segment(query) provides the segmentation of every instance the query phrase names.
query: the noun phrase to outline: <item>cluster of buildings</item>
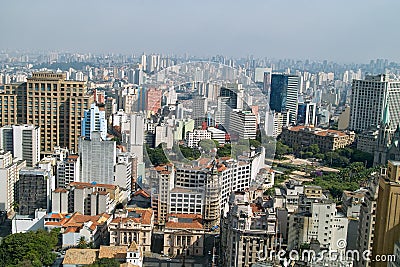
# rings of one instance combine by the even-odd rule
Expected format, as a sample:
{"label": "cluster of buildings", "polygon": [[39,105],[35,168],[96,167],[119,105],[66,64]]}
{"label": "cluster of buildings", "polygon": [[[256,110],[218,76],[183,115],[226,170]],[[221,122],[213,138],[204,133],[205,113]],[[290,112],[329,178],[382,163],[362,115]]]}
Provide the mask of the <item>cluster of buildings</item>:
{"label": "cluster of buildings", "polygon": [[[305,71],[275,73],[272,68],[254,67],[255,83],[261,83],[267,99],[252,94],[245,79],[231,84],[231,77],[242,71],[222,70],[213,66],[201,72],[193,65],[178,68],[170,59],[155,55],[143,55],[136,66],[128,69],[120,68],[78,71],[37,72],[2,86],[0,94],[0,209],[13,217],[12,233],[57,228],[61,230],[63,248],[68,249],[63,264],[69,266],[90,264],[101,258],[114,258],[125,264],[143,266],[143,258],[151,252],[177,257],[205,256],[212,253],[212,260],[226,266],[253,266],[260,263],[260,251],[297,250],[309,247],[318,252],[326,250],[371,250],[375,254],[394,254],[400,238],[396,233],[399,222],[396,206],[400,155],[398,143],[400,137],[399,114],[400,84],[383,75],[362,77],[360,72],[346,72],[339,81],[333,72],[310,73]],[[265,164],[265,147],[250,147],[242,154],[233,154],[229,157],[215,157],[216,148],[244,140],[256,140],[263,134],[275,137],[294,148],[307,147],[316,143],[323,154],[354,144],[362,151],[374,154],[375,165],[388,165],[381,173],[372,175],[369,185],[354,192],[344,191],[340,205],[323,188],[289,180],[275,188],[275,171]],[[197,150],[204,140],[215,142],[211,151],[202,151],[199,159],[173,160],[180,146]],[[170,163],[152,165],[148,156],[150,149],[163,148]],[[179,81],[181,73],[194,73],[196,82]],[[217,73],[226,79],[222,82],[213,83],[205,78]],[[90,244],[94,249],[75,249],[83,243]],[[207,246],[209,235],[215,240],[212,247]],[[167,67],[172,67],[172,75],[162,72]],[[351,99],[347,93],[353,78]],[[154,78],[149,74],[159,71],[161,76]],[[329,129],[337,121],[339,130]],[[112,77],[114,83],[100,83]],[[162,85],[156,84],[160,80],[169,82]],[[171,78],[176,78],[180,85],[173,83]],[[339,264],[349,264],[349,258]],[[326,262],[327,266],[335,266],[333,262]],[[344,239],[346,247],[339,246]],[[362,266],[369,263],[356,262]]]}

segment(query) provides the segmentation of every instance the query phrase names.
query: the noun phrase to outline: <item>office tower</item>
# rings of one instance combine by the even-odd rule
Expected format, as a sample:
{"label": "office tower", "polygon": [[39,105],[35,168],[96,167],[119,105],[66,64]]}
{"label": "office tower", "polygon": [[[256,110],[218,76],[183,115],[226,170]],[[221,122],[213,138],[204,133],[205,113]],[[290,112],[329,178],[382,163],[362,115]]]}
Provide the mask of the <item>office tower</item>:
{"label": "office tower", "polygon": [[155,88],[148,88],[146,92],[146,111],[153,115],[157,113],[161,108],[161,102],[162,94],[162,90]]}
{"label": "office tower", "polygon": [[128,72],[128,82],[132,84],[136,82],[134,82],[135,76],[135,70],[133,69],[129,69]]}
{"label": "office tower", "polygon": [[141,57],[141,66],[143,71],[146,71],[147,69],[147,57],[144,53]]}
{"label": "office tower", "polygon": [[99,132],[92,132],[92,136],[91,140],[87,140],[83,138],[80,139],[79,146],[79,156],[81,160],[81,173],[80,177],[82,182],[95,182],[105,184],[114,184],[114,170],[116,162],[116,145],[115,141],[107,140],[102,140]]}
{"label": "office tower", "polygon": [[300,103],[299,102],[298,107],[297,124],[311,126],[315,126],[316,124],[316,103],[306,102],[304,103]]}
{"label": "office tower", "polygon": [[396,128],[400,121],[400,82],[389,81],[388,77],[384,74],[374,76],[366,76],[364,80],[353,80],[350,109],[350,129],[356,131],[363,131],[369,129],[371,125],[378,126],[383,119],[386,106],[388,107],[392,130]]}
{"label": "office tower", "polygon": [[206,115],[208,103],[207,98],[198,96],[196,96],[193,100],[192,113],[192,117],[195,121],[195,126],[196,128],[202,125],[202,124],[206,119]]}
{"label": "office tower", "polygon": [[19,171],[19,181],[18,185],[19,189],[19,195],[18,199],[19,209],[19,215],[33,215],[36,209],[42,209],[49,210],[49,204],[51,189],[50,181],[49,177],[50,175],[48,171],[43,169],[30,167],[26,167]]}
{"label": "office tower", "polygon": [[20,84],[8,84],[4,86],[4,90],[0,92],[0,126],[17,124],[19,119],[17,119],[20,109],[19,104],[23,104],[20,102],[18,102],[17,93],[15,93],[23,89]]}
{"label": "office tower", "polygon": [[11,152],[9,151],[0,150],[0,210],[8,212],[14,209],[13,205],[18,202],[18,192],[17,187],[19,180],[19,172],[22,168],[26,167],[26,162],[21,160],[13,159]]}
{"label": "office tower", "polygon": [[80,182],[80,162],[79,155],[68,155],[65,159],[57,163],[56,185],[57,188],[61,187],[64,188],[68,185],[73,182]]}
{"label": "office tower", "polygon": [[134,73],[134,78],[133,83],[139,86],[143,84],[144,80],[144,75],[143,70],[142,70],[139,68],[137,68]]}
{"label": "office tower", "polygon": [[226,85],[221,87],[219,93],[219,97],[228,97],[229,99],[228,103],[227,104],[229,108],[234,109],[243,109],[245,103],[243,103],[243,98],[244,92],[242,86],[242,84],[228,84]]}
{"label": "office tower", "polygon": [[[8,124],[30,124],[40,127],[41,134],[40,138],[41,144],[41,152],[45,154],[50,154],[56,146],[66,147],[71,150],[77,151],[80,132],[81,119],[83,116],[84,109],[88,109],[94,97],[86,95],[85,81],[74,81],[66,80],[66,76],[62,73],[44,72],[32,73],[32,77],[28,78],[27,82],[17,85],[5,85],[4,93],[0,94],[2,98],[7,100],[0,103],[1,115],[1,126]],[[17,122],[14,117],[18,118]]]}
{"label": "office tower", "polygon": [[145,126],[143,114],[139,113],[135,113],[130,116],[130,128],[127,143],[128,151],[134,154],[137,158],[139,163],[143,162],[143,154],[144,134]]}
{"label": "office tower", "polygon": [[271,90],[269,100],[269,105],[271,110],[282,113],[285,112],[284,115],[289,117],[289,124],[295,124],[297,120],[298,106],[298,95],[300,83],[300,79],[299,76],[284,74],[271,74]]}
{"label": "office tower", "polygon": [[236,134],[236,138],[241,139],[256,139],[257,126],[256,117],[251,111],[234,111],[231,113],[230,124],[230,132],[229,132],[232,136]]}
{"label": "office tower", "polygon": [[26,161],[27,166],[31,167],[36,165],[40,159],[40,128],[36,126],[30,125],[11,125],[7,126],[0,127],[0,149],[7,151],[11,151],[13,156],[19,159]]}
{"label": "office tower", "polygon": [[[400,237],[400,209],[398,208],[400,204],[400,161],[393,161],[389,160],[387,167],[387,174],[379,179],[379,184],[378,197],[376,211],[376,219],[373,243],[372,255],[386,255],[393,254],[395,241],[396,243]],[[387,262],[374,262],[372,266],[386,266]]]}
{"label": "office tower", "polygon": [[93,131],[100,132],[101,139],[106,140],[107,132],[107,124],[105,116],[105,111],[104,107],[100,107],[94,103],[92,103],[90,109],[88,110],[84,110],[84,116],[82,120],[81,131],[81,136],[86,138],[84,139],[91,139],[91,135]]}

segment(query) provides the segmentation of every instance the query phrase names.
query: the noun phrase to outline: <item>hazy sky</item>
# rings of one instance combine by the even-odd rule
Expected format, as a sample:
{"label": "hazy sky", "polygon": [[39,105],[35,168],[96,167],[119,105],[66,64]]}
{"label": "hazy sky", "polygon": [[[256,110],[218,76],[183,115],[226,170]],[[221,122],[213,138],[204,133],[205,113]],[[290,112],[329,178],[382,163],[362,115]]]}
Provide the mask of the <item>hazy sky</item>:
{"label": "hazy sky", "polygon": [[367,62],[371,59],[379,58],[400,61],[400,21],[398,13],[400,9],[400,0],[214,0],[77,0],[1,0],[0,5],[0,49],[67,50],[73,52],[97,52],[136,53],[147,52],[189,54],[204,56],[220,54],[237,57],[252,55],[256,56],[274,58],[325,59],[343,62]]}

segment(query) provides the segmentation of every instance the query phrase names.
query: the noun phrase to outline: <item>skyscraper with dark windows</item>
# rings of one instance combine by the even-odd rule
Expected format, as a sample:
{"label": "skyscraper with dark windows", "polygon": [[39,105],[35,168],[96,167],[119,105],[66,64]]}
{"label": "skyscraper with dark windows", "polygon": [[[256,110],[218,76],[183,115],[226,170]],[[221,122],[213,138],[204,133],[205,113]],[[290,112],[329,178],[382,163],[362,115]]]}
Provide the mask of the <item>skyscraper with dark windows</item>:
{"label": "skyscraper with dark windows", "polygon": [[270,109],[276,112],[282,113],[286,111],[286,116],[289,116],[289,124],[295,124],[297,120],[298,108],[298,94],[299,90],[300,80],[299,76],[286,74],[271,74],[271,88],[269,101]]}

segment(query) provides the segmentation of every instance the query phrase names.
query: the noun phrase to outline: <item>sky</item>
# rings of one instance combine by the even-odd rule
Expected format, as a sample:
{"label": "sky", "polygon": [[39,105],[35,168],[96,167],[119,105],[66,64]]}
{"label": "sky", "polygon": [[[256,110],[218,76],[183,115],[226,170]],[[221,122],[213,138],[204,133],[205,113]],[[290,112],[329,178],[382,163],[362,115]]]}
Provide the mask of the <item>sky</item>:
{"label": "sky", "polygon": [[366,63],[371,59],[382,58],[400,62],[400,21],[397,14],[400,9],[400,1],[394,0],[211,0],[60,0],[1,0],[0,5],[0,49],[22,49],[78,52],[138,54],[144,53],[187,54],[201,57],[217,55],[224,55],[228,57],[245,57],[250,56],[282,59],[286,58],[320,60],[325,59],[344,63],[357,62]]}

